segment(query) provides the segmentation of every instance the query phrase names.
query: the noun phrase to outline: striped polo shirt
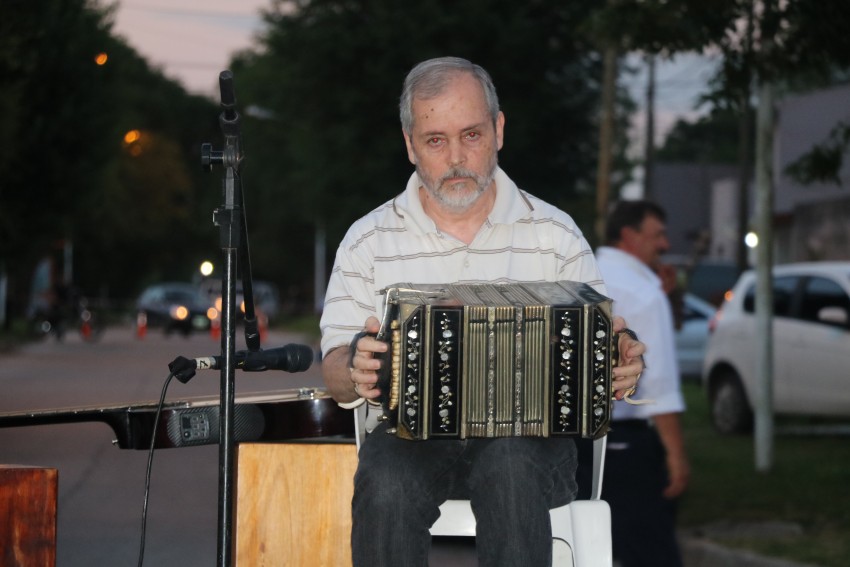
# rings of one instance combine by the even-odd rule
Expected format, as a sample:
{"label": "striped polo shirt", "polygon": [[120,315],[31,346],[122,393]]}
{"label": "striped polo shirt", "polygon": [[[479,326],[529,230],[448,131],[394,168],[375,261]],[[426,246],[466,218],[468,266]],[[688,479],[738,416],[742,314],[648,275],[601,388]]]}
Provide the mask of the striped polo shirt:
{"label": "striped polo shirt", "polygon": [[383,297],[381,290],[401,282],[421,284],[538,282],[568,280],[586,282],[602,293],[605,289],[592,252],[580,230],[570,216],[553,206],[519,189],[501,169],[496,168],[496,197],[492,211],[470,245],[438,230],[432,219],[425,214],[419,198],[420,179],[416,173],[412,175],[404,192],[356,221],[340,243],[328,285],[321,322],[322,350],[325,355],[333,348],[349,344],[354,334],[361,331],[368,316],[383,317]]}

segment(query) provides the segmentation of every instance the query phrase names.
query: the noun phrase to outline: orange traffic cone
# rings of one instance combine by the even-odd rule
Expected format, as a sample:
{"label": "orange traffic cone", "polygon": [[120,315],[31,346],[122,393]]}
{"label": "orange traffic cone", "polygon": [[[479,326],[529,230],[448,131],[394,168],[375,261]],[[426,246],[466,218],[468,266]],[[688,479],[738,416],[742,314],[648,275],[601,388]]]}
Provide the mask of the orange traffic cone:
{"label": "orange traffic cone", "polygon": [[137,314],[136,329],[136,337],[139,339],[144,339],[147,331],[147,318],[146,313],[141,312]]}
{"label": "orange traffic cone", "polygon": [[221,336],[221,329],[220,318],[216,317],[210,320],[210,334],[211,338],[215,340],[219,340]]}
{"label": "orange traffic cone", "polygon": [[261,343],[265,343],[268,332],[268,319],[262,312],[257,312],[259,334]]}

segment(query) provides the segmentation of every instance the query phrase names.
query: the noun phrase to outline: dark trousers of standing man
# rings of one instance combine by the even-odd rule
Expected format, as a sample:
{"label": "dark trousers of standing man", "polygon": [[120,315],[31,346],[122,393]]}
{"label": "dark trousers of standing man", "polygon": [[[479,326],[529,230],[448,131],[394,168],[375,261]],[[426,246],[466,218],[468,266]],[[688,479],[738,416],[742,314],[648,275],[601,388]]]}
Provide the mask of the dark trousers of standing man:
{"label": "dark trousers of standing man", "polygon": [[[613,421],[608,435],[602,497],[611,506],[613,551],[614,557],[622,567],[681,567],[682,563],[675,531],[676,501],[664,497],[662,493],[668,482],[665,451],[656,430],[645,420]],[[592,474],[592,443],[583,439],[579,444],[579,466],[577,477],[579,488],[578,500],[589,498]]]}

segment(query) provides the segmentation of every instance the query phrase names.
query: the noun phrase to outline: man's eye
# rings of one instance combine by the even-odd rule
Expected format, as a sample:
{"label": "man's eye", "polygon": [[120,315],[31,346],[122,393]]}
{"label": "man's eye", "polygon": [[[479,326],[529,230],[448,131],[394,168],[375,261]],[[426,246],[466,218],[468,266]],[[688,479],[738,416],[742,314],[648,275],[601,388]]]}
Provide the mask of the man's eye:
{"label": "man's eye", "polygon": [[432,137],[434,138],[429,138],[427,142],[430,145],[438,145],[440,144],[442,140],[441,139],[437,137]]}
{"label": "man's eye", "polygon": [[465,136],[470,140],[476,140],[480,138],[480,135],[476,132],[470,132]]}

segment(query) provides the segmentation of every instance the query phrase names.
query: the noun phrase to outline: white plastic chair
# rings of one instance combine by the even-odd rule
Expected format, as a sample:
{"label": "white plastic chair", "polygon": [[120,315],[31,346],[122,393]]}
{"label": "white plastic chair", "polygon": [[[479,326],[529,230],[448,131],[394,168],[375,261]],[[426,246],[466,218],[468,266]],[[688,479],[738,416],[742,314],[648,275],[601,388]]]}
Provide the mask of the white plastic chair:
{"label": "white plastic chair", "polygon": [[[600,499],[605,456],[606,436],[593,441],[593,476],[590,500],[578,500],[550,511],[553,542],[553,567],[609,567],[613,565],[610,509],[608,503]],[[440,516],[430,529],[431,536],[466,536],[475,537],[475,520],[469,500],[448,500],[440,506]],[[363,403],[355,411],[355,434],[358,451],[367,433],[366,425],[369,403]],[[380,408],[373,406],[374,410],[380,412]]]}

